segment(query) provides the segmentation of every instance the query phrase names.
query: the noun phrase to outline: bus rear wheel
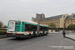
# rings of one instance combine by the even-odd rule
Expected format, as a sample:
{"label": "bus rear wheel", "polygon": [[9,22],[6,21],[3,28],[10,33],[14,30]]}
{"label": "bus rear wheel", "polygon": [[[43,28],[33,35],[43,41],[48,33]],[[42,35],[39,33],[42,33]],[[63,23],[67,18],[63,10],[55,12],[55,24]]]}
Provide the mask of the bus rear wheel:
{"label": "bus rear wheel", "polygon": [[22,39],[20,37],[16,37],[16,39]]}
{"label": "bus rear wheel", "polygon": [[28,38],[30,39],[31,38],[31,34],[29,34]]}

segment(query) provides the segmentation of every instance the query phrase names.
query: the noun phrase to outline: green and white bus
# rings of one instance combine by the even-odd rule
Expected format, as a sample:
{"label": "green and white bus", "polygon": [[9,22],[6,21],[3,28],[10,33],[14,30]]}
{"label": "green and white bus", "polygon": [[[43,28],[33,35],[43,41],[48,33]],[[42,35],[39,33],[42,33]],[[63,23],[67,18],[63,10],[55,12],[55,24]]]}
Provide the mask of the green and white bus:
{"label": "green and white bus", "polygon": [[10,20],[8,21],[7,32],[7,36],[10,37],[23,38],[29,37],[29,38],[34,36],[38,36],[47,35],[48,33],[48,26],[46,25],[44,25],[33,22],[22,21],[16,20]]}

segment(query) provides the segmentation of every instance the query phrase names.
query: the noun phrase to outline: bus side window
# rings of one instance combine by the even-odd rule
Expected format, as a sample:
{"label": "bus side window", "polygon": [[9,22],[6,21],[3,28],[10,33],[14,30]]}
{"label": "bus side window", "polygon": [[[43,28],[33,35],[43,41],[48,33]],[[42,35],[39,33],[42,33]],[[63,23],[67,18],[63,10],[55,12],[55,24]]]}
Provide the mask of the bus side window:
{"label": "bus side window", "polygon": [[25,29],[27,32],[27,27],[25,25]]}

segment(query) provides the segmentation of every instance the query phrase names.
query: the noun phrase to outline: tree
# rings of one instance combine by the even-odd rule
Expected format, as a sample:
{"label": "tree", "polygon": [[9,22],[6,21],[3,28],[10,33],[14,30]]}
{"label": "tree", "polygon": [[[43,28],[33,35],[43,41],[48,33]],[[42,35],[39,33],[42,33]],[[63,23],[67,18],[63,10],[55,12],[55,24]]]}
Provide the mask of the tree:
{"label": "tree", "polygon": [[0,21],[0,29],[3,25],[3,22]]}
{"label": "tree", "polygon": [[51,32],[53,32],[53,31],[52,27],[53,28],[57,26],[53,23],[50,23],[49,26],[51,29]]}
{"label": "tree", "polygon": [[50,22],[49,27],[53,28],[57,26],[53,23],[51,23]]}
{"label": "tree", "polygon": [[75,29],[75,24],[70,24],[67,28],[71,29]]}

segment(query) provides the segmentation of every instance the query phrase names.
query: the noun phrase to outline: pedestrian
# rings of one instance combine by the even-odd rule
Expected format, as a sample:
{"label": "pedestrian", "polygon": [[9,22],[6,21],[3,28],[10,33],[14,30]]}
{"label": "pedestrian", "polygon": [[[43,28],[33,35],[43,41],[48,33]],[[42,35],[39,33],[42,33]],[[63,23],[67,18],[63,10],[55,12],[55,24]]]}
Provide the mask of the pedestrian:
{"label": "pedestrian", "polygon": [[73,34],[73,29],[71,31]]}
{"label": "pedestrian", "polygon": [[64,29],[63,31],[63,36],[64,38],[66,33]]}

